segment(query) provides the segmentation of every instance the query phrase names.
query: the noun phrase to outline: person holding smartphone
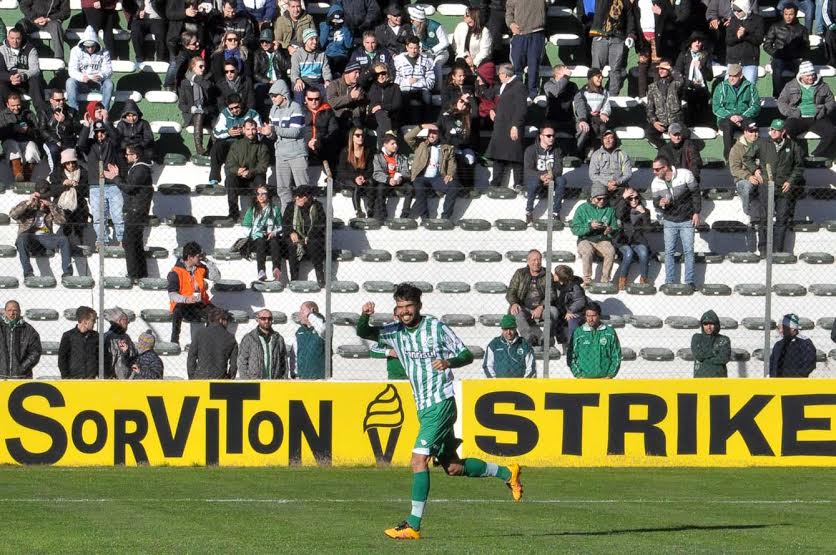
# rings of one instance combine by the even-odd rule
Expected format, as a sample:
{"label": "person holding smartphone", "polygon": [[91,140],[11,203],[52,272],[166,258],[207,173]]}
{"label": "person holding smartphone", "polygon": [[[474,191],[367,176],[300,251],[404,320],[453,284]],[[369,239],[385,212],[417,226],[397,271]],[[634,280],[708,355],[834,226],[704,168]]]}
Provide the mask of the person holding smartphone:
{"label": "person holding smartphone", "polygon": [[214,262],[208,259],[202,248],[197,242],[191,241],[183,246],[182,255],[167,276],[167,287],[172,315],[171,342],[179,344],[179,338],[183,319],[190,322],[206,322],[209,309],[213,307],[209,297],[207,280],[215,282],[221,279],[221,274]]}

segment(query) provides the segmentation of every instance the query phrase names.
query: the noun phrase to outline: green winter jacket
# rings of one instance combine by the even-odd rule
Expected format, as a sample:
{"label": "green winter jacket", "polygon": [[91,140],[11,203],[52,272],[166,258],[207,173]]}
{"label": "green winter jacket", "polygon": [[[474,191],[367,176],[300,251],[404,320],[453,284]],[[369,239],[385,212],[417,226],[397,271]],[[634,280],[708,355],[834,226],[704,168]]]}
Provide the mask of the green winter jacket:
{"label": "green winter jacket", "polygon": [[572,374],[577,378],[612,378],[616,376],[619,370],[622,357],[620,345],[616,332],[611,326],[602,323],[595,329],[585,323],[576,329],[573,335],[573,346],[572,359],[570,367]]}
{"label": "green winter jacket", "polygon": [[483,360],[483,370],[487,378],[531,378],[536,376],[535,355],[529,342],[518,335],[511,344],[501,335],[489,341]]}
{"label": "green winter jacket", "polygon": [[712,104],[713,110],[718,122],[733,115],[740,115],[747,118],[754,118],[760,113],[760,98],[755,86],[743,78],[737,88],[731,86],[727,80],[723,80],[720,85],[716,87],[712,99]]}
{"label": "green winter jacket", "polygon": [[[609,206],[605,206],[600,208],[589,202],[581,205],[576,211],[573,217],[571,227],[572,231],[578,238],[578,242],[585,240],[595,243],[603,241],[611,241],[620,225],[613,208]],[[592,230],[591,223],[593,220],[597,220],[612,228],[609,234],[603,234],[604,229],[598,230]]]}
{"label": "green winter jacket", "polygon": [[710,310],[703,314],[700,323],[715,323],[715,330],[710,336],[702,331],[693,335],[691,342],[691,349],[694,360],[694,378],[719,377],[728,377],[726,365],[729,361],[731,356],[731,347],[729,337],[720,334],[720,320],[714,311]]}

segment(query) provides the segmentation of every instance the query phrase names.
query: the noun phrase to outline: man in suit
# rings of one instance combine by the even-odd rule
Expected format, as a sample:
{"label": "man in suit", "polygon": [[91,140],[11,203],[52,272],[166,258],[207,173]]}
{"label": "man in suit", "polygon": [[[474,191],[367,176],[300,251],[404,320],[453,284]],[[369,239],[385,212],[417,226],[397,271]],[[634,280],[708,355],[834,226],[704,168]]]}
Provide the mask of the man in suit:
{"label": "man in suit", "polygon": [[502,186],[506,170],[510,167],[513,173],[515,188],[522,189],[523,185],[523,139],[524,129],[523,125],[527,108],[527,94],[526,87],[516,75],[512,64],[501,64],[498,69],[498,76],[501,83],[496,109],[490,112],[491,118],[494,122],[494,130],[485,155],[493,161],[493,173],[490,186],[497,187]]}

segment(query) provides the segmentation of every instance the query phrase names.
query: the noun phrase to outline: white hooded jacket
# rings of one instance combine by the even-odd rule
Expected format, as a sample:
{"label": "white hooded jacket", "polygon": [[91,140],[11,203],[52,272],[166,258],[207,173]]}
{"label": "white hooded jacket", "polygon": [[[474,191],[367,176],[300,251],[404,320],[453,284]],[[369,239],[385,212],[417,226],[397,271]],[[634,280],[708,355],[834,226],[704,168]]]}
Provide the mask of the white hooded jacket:
{"label": "white hooded jacket", "polygon": [[[112,70],[110,54],[102,45],[98,38],[97,34],[92,26],[87,26],[83,33],[81,38],[76,46],[71,49],[68,69],[69,77],[77,81],[84,81],[84,76],[96,75],[97,74],[101,75],[103,79],[110,79],[112,75]],[[84,42],[94,42],[98,45],[96,49],[91,55],[84,47]]]}

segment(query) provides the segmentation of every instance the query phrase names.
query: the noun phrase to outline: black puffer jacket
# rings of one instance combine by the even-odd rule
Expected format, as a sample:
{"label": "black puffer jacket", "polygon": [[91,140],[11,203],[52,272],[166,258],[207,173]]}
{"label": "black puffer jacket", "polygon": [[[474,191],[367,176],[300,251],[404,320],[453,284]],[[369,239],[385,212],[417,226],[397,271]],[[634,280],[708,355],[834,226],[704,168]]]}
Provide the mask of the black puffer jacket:
{"label": "black puffer jacket", "polygon": [[109,164],[113,164],[122,167],[122,163],[119,152],[119,144],[118,133],[109,123],[105,123],[107,132],[102,142],[97,141],[91,134],[91,129],[86,124],[81,127],[78,148],[87,155],[87,165],[88,183],[92,186],[97,186],[99,182],[99,164],[101,161],[106,169]]}
{"label": "black puffer jacket", "polygon": [[649,248],[649,244],[645,236],[645,232],[649,232],[651,223],[649,213],[646,207],[643,213],[631,207],[623,195],[619,195],[615,201],[614,209],[616,217],[620,223],[620,227],[613,241],[617,247],[624,246],[643,245]]}
{"label": "black puffer jacket", "polygon": [[3,319],[0,323],[0,379],[13,378],[33,378],[33,367],[38,363],[42,351],[40,338],[38,332],[28,323],[19,319],[10,323]]}
{"label": "black puffer jacket", "polygon": [[768,54],[774,58],[785,59],[799,59],[806,58],[809,53],[809,37],[807,29],[796,19],[792,24],[788,25],[782,20],[772,25],[767,32],[763,42],[763,48]]}
{"label": "black puffer jacket", "polygon": [[77,111],[64,104],[63,109],[65,117],[63,122],[56,121],[52,107],[48,106],[45,110],[41,110],[38,115],[38,130],[42,141],[48,144],[56,144],[60,149],[73,148],[77,145],[81,126],[79,122],[79,115]]}
{"label": "black puffer jacket", "polygon": [[[149,122],[143,119],[143,114],[136,103],[133,99],[128,99],[120,115],[120,120],[116,127],[120,144],[121,151],[128,146],[135,146],[142,149],[143,154],[142,159],[148,161],[152,160],[154,155],[154,136]],[[138,118],[136,122],[132,124],[127,123],[123,118],[127,113],[135,113]]]}
{"label": "black puffer jacket", "polygon": [[[260,49],[253,54],[253,67],[254,81],[258,83],[270,84],[270,80],[267,76],[270,61],[266,52]],[[281,79],[290,85],[289,80],[288,73],[291,67],[291,63],[289,55],[284,50],[279,49],[272,58],[272,65],[277,79]]]}
{"label": "black puffer jacket", "polygon": [[[764,25],[762,17],[751,12],[746,19],[740,19],[733,15],[726,30],[726,60],[727,64],[758,65],[760,54],[760,47],[764,37]],[[741,27],[747,29],[742,38],[737,38],[737,32]],[[736,4],[743,0],[737,0]]]}
{"label": "black puffer jacket", "polygon": [[369,97],[369,113],[374,106],[379,105],[394,119],[400,111],[402,106],[402,95],[399,87],[393,83],[389,83],[384,86],[382,86],[376,82],[371,85],[368,95]]}
{"label": "black puffer jacket", "polygon": [[91,330],[83,334],[75,326],[62,335],[59,348],[58,363],[60,372],[63,379],[95,379],[98,375],[98,332]]}

